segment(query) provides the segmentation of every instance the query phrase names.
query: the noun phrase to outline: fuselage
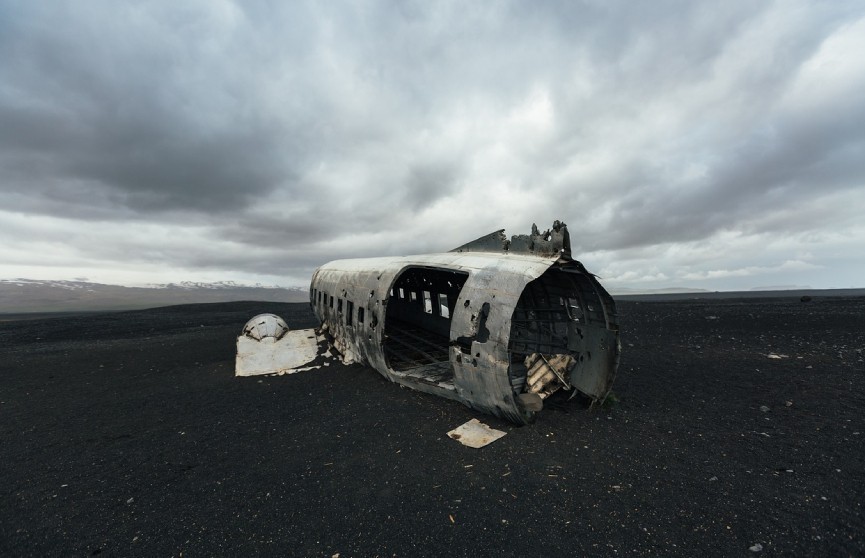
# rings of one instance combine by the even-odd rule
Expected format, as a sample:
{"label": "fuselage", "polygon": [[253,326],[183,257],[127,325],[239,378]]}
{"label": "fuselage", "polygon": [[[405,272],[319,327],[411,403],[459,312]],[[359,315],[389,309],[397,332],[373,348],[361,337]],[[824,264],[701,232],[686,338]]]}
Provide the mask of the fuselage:
{"label": "fuselage", "polygon": [[458,400],[472,408],[520,423],[530,422],[539,408],[534,404],[555,388],[575,389],[594,399],[605,398],[613,383],[619,358],[619,338],[614,300],[580,262],[556,255],[548,257],[511,253],[448,252],[440,254],[333,261],[318,268],[312,277],[310,293],[312,308],[337,349],[347,360],[369,365],[390,380],[416,389]]}

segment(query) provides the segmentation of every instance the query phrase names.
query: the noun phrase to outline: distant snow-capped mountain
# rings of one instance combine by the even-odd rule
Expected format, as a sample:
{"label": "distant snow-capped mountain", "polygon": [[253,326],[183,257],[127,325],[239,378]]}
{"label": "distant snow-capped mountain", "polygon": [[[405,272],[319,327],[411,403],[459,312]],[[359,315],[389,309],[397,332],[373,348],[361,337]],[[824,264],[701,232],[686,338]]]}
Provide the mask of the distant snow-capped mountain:
{"label": "distant snow-capped mountain", "polygon": [[[147,287],[157,289],[181,289],[185,290],[200,289],[222,289],[245,288],[276,289],[287,289],[276,285],[263,285],[259,283],[252,285],[243,284],[232,281],[202,282],[183,281],[178,283],[154,284],[148,284]],[[289,287],[288,290],[294,290],[300,287]]]}
{"label": "distant snow-capped mountain", "polygon": [[242,300],[283,302],[308,302],[308,290],[303,287],[288,287],[253,285],[245,285],[230,281],[212,283],[186,282],[130,287],[111,285],[74,280],[38,280],[18,278],[14,279],[0,279],[0,313],[107,311],[146,308],[190,303],[223,302]]}

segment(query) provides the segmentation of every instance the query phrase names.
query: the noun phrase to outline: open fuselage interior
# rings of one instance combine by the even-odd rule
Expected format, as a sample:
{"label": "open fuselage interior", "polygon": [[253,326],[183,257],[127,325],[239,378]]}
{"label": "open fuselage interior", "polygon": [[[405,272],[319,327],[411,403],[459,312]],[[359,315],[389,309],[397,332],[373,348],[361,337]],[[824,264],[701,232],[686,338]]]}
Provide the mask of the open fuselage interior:
{"label": "open fuselage interior", "polygon": [[548,270],[539,278],[529,283],[522,293],[512,316],[508,350],[510,358],[509,377],[515,393],[521,393],[524,389],[528,370],[524,363],[529,355],[569,355],[579,362],[591,357],[591,352],[580,354],[587,328],[606,329],[610,324],[608,311],[589,277],[583,273],[564,267],[556,267]]}
{"label": "open fuselage interior", "polygon": [[453,386],[453,373],[449,360],[449,341],[452,317],[457,299],[463,286],[468,278],[468,273],[436,268],[412,267],[403,271],[396,280],[389,294],[385,319],[384,350],[388,366],[396,374],[414,378],[425,383],[448,387]]}
{"label": "open fuselage interior", "polygon": [[[468,277],[468,273],[436,268],[412,267],[402,272],[394,284],[388,300],[385,324],[384,349],[389,369],[398,375],[452,389],[453,373],[449,360],[450,330],[456,302]],[[587,328],[608,328],[610,316],[591,279],[581,271],[564,266],[550,268],[540,277],[530,282],[523,291],[513,311],[508,339],[509,368],[508,375],[514,394],[526,390],[527,373],[526,360],[530,355],[569,355],[579,362],[592,356],[580,342]]]}

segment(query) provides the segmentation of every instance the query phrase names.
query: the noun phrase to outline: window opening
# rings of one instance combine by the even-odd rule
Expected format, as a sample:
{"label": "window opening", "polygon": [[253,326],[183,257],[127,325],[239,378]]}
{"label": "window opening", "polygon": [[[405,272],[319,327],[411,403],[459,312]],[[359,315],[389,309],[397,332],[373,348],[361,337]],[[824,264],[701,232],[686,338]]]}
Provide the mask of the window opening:
{"label": "window opening", "polygon": [[448,304],[448,298],[446,294],[438,294],[439,310],[439,315],[444,318],[450,318],[450,312]]}

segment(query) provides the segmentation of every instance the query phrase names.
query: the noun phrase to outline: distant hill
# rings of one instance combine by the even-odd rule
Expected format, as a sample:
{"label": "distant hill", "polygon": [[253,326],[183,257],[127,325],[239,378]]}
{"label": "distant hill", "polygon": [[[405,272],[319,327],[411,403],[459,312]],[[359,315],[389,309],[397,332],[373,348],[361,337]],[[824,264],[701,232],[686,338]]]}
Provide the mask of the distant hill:
{"label": "distant hill", "polygon": [[78,281],[48,281],[24,279],[0,279],[0,313],[7,314],[34,313],[112,311],[140,309],[181,304],[196,303],[240,301],[305,302],[309,297],[307,288],[290,288],[240,285],[231,282],[205,283],[184,282],[142,287],[128,287]]}
{"label": "distant hill", "polygon": [[709,293],[710,291],[704,289],[684,287],[676,287],[656,289],[636,289],[623,287],[613,288],[608,289],[613,296],[652,295],[679,295],[692,294]]}
{"label": "distant hill", "polygon": [[778,298],[823,297],[865,296],[865,288],[853,288],[851,289],[807,289],[773,290],[727,291],[709,291],[692,289],[687,291],[674,289],[662,291],[624,293],[620,292],[612,292],[614,298],[618,299],[642,301],[671,301],[695,299],[755,299]]}

